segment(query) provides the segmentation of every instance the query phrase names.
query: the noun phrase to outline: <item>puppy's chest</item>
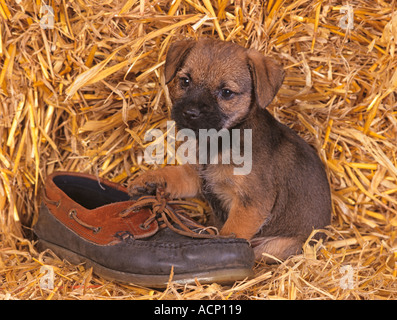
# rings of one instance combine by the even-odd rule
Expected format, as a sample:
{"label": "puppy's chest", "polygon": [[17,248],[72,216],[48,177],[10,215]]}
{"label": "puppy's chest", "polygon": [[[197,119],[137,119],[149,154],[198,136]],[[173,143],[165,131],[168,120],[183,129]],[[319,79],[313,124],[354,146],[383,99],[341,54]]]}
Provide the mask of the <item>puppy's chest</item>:
{"label": "puppy's chest", "polygon": [[228,165],[204,165],[199,167],[199,173],[202,183],[202,194],[210,204],[215,214],[222,220],[226,220],[227,216],[232,204],[232,200],[236,198],[236,183],[233,178],[233,167]]}

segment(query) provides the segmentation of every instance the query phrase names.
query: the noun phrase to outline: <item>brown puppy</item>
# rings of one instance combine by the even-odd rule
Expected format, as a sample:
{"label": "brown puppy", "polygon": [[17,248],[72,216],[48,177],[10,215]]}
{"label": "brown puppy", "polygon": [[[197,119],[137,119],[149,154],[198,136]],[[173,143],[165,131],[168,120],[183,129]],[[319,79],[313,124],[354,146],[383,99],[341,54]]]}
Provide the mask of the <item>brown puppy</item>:
{"label": "brown puppy", "polygon": [[[200,129],[232,130],[240,129],[240,148],[249,142],[252,149],[252,166],[249,173],[236,175],[234,169],[242,166],[233,162],[229,164],[205,164],[174,166],[147,172],[129,183],[130,195],[151,191],[156,186],[162,186],[174,197],[192,197],[201,193],[211,205],[222,234],[232,234],[252,241],[257,258],[261,258],[263,251],[282,260],[301,251],[302,245],[313,229],[321,228],[329,224],[331,211],[329,184],[322,164],[314,149],[289,128],[275,120],[266,109],[281,86],[285,74],[281,67],[255,50],[244,48],[232,43],[205,39],[198,41],[182,41],[174,43],[168,51],[165,67],[165,80],[168,85],[173,106],[172,117],[175,121],[178,129],[188,128],[198,133]],[[245,141],[242,132],[247,129],[252,130],[252,141]]]}

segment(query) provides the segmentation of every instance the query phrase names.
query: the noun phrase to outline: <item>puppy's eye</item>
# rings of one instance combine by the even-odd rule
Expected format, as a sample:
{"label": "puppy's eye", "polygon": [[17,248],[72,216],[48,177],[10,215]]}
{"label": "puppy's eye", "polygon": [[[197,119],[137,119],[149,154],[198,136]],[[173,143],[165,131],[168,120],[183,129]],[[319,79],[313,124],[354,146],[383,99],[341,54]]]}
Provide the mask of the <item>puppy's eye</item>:
{"label": "puppy's eye", "polygon": [[227,99],[229,99],[233,97],[234,96],[234,92],[229,89],[225,88],[221,90],[221,94],[222,98]]}
{"label": "puppy's eye", "polygon": [[190,84],[190,79],[187,77],[182,77],[178,80],[180,80],[180,84],[182,88],[187,88]]}

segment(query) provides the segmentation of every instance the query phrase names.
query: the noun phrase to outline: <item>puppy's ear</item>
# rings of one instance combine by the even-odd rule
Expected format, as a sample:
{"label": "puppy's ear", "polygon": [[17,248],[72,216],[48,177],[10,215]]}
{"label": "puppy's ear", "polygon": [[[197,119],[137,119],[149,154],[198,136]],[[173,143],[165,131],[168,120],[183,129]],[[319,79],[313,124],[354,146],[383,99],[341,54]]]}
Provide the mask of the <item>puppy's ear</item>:
{"label": "puppy's ear", "polygon": [[164,71],[165,77],[165,83],[167,84],[174,78],[176,73],[183,63],[188,53],[192,49],[196,42],[192,40],[181,40],[183,41],[178,41],[172,44],[171,45],[167,53]]}
{"label": "puppy's ear", "polygon": [[281,86],[283,81],[285,72],[282,67],[269,58],[264,56],[260,53],[253,49],[249,49],[247,54],[250,68],[253,79],[253,83],[255,92],[255,97],[259,106],[262,108],[266,108],[271,102]]}

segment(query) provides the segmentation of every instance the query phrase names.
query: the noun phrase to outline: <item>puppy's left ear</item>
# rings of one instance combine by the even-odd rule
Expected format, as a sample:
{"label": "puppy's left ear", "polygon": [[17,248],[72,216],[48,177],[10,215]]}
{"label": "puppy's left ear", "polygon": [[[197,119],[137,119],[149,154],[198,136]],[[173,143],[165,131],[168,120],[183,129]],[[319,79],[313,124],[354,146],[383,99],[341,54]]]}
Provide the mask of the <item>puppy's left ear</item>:
{"label": "puppy's left ear", "polygon": [[196,43],[195,41],[191,40],[181,40],[183,41],[178,41],[172,44],[171,45],[167,53],[164,70],[165,78],[165,83],[168,84],[175,76],[178,70],[182,65],[187,55]]}
{"label": "puppy's left ear", "polygon": [[261,53],[253,49],[249,49],[247,54],[252,76],[256,99],[258,104],[261,108],[265,108],[269,105],[280,88],[282,84],[284,77],[285,72],[282,67],[271,59],[262,55]]}

